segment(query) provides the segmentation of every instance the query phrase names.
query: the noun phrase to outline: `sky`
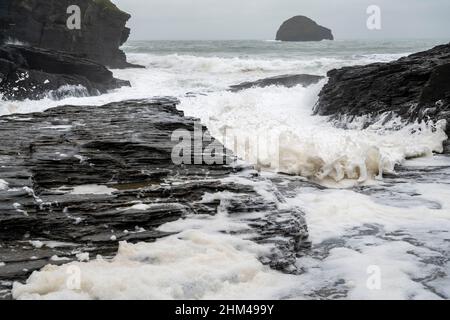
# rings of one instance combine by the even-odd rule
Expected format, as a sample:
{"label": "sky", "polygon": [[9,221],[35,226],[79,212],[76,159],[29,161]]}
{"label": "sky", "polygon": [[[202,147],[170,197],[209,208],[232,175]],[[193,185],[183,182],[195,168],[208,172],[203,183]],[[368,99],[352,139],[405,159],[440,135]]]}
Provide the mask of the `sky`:
{"label": "sky", "polygon": [[[130,39],[135,40],[242,40],[252,39],[263,40],[274,39],[277,30],[283,21],[295,15],[306,15],[322,25],[331,29],[336,39],[442,38],[450,40],[450,0],[112,0],[118,7],[132,15],[128,25],[132,30]],[[381,10],[381,30],[369,30],[366,23],[369,16],[366,11],[370,5],[377,5]]]}

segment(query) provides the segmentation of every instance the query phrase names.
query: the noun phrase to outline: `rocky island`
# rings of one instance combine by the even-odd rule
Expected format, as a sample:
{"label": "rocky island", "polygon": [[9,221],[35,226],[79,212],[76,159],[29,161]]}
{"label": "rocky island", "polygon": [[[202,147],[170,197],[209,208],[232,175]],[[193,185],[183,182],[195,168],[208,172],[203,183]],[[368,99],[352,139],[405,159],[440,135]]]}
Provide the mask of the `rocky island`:
{"label": "rocky island", "polygon": [[330,40],[334,40],[331,30],[320,25],[311,19],[305,16],[296,16],[289,19],[282,24],[278,31],[276,35],[276,40],[285,41],[315,41]]}

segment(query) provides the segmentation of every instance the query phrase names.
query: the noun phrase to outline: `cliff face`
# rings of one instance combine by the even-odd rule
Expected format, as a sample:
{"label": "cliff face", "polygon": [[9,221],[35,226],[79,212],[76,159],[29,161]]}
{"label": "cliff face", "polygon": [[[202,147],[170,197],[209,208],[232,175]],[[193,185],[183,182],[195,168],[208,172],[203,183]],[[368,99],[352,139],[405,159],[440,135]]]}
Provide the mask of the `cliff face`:
{"label": "cliff face", "polygon": [[282,24],[278,31],[276,36],[276,40],[287,41],[313,41],[330,40],[334,40],[331,30],[322,26],[318,25],[316,22],[309,18],[304,16],[296,16],[290,19],[289,19]]}
{"label": "cliff face", "polygon": [[[129,38],[130,29],[124,26],[131,16],[120,10],[109,0],[60,0],[56,1],[42,0],[5,0],[10,2],[9,7],[9,19],[12,23],[5,33],[6,38],[26,43],[32,46],[67,52],[92,60],[113,68],[122,68],[131,66],[126,61],[125,53],[118,48]],[[67,8],[72,5],[78,5],[81,10],[81,30],[68,30],[67,25],[67,19],[71,16],[67,12]]]}

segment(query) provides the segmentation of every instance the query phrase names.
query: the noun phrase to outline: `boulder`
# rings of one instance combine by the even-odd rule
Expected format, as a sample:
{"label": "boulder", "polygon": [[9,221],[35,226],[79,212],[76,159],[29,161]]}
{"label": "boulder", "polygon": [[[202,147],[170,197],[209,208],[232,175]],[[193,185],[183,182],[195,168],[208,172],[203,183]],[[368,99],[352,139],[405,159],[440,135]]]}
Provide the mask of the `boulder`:
{"label": "boulder", "polygon": [[325,77],[315,75],[303,74],[294,74],[292,75],[283,75],[272,77],[262,79],[250,82],[246,82],[236,85],[230,86],[230,91],[235,92],[256,87],[260,87],[262,88],[270,86],[281,86],[289,88],[299,85],[306,87],[317,83]]}
{"label": "boulder", "polygon": [[304,16],[296,16],[289,19],[282,24],[278,31],[276,36],[276,40],[287,41],[315,41],[330,40],[334,40],[331,30],[322,26],[317,24],[316,22],[309,18]]}
{"label": "boulder", "polygon": [[[109,0],[60,0],[56,1],[42,0],[5,0],[10,2],[8,16],[10,28],[5,31],[3,37],[22,42],[32,46],[77,54],[85,58],[90,59],[112,68],[122,68],[134,66],[127,63],[125,55],[119,48],[129,37],[130,29],[125,26],[131,15],[120,10]],[[70,5],[77,5],[81,10],[81,30],[68,30],[67,21],[70,15],[66,11]]]}
{"label": "boulder", "polygon": [[436,121],[443,119],[447,120],[447,135],[450,135],[450,44],[441,45],[429,50],[411,55],[389,63],[376,63],[363,66],[346,67],[328,72],[329,81],[322,90],[315,108],[315,114],[330,116],[337,119],[341,116],[356,116],[369,115],[375,122],[379,116],[386,113],[399,116],[408,121],[423,120],[430,119]]}
{"label": "boulder", "polygon": [[4,99],[18,100],[29,99],[40,99],[47,95],[57,99],[69,95],[96,95],[107,92],[108,90],[131,85],[128,81],[119,80],[114,78],[112,72],[101,64],[65,53],[50,50],[12,45],[0,46],[0,92]]}

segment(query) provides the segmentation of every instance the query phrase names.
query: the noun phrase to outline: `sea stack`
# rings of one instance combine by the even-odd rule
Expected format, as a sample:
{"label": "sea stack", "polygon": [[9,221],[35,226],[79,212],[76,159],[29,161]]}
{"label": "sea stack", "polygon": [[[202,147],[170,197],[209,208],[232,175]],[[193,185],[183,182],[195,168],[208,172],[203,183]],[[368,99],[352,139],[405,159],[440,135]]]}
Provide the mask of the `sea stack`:
{"label": "sea stack", "polygon": [[311,19],[305,16],[295,16],[285,21],[281,26],[278,31],[276,36],[276,40],[285,41],[315,41],[330,40],[334,40],[334,38],[331,30],[318,24]]}
{"label": "sea stack", "polygon": [[[112,68],[123,68],[133,66],[127,63],[125,53],[118,48],[129,38],[130,29],[125,26],[130,18],[129,14],[120,10],[109,0],[60,0],[56,1],[40,0],[7,0],[3,11],[8,10],[9,27],[2,36],[13,41],[18,41],[30,46],[70,53],[99,63]],[[69,29],[66,24],[70,14],[67,9],[76,5],[80,10],[80,29]]]}

